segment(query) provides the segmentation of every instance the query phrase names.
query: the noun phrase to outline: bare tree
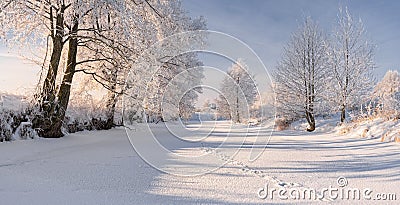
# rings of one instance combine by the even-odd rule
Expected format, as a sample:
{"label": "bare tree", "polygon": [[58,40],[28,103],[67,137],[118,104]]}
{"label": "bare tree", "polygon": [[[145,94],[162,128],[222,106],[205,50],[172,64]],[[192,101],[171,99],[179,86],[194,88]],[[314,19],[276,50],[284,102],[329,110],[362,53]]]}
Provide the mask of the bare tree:
{"label": "bare tree", "polygon": [[278,115],[292,120],[304,117],[307,121],[309,125],[307,131],[314,131],[316,126],[315,115],[317,108],[317,102],[322,101],[325,90],[324,84],[327,77],[329,77],[326,67],[326,53],[325,36],[317,24],[309,17],[308,17],[297,31],[292,35],[291,39],[285,48],[282,58],[274,74],[275,81],[276,103]]}
{"label": "bare tree", "polygon": [[346,118],[346,110],[350,108],[352,109],[356,106],[361,104],[368,96],[368,94],[372,87],[373,83],[372,70],[376,67],[373,61],[374,53],[374,46],[366,40],[366,32],[361,20],[354,20],[347,8],[339,10],[338,20],[331,43],[329,52],[330,58],[330,66],[332,70],[335,84],[331,87],[334,89],[334,93],[331,99],[334,103],[335,107],[338,107],[341,113],[341,122],[344,122]]}
{"label": "bare tree", "polygon": [[219,97],[218,104],[220,115],[228,117],[233,121],[237,123],[240,123],[249,118],[250,118],[250,110],[255,101],[257,90],[255,82],[250,74],[247,66],[242,59],[238,59],[227,72],[227,75],[221,84],[221,96]]}

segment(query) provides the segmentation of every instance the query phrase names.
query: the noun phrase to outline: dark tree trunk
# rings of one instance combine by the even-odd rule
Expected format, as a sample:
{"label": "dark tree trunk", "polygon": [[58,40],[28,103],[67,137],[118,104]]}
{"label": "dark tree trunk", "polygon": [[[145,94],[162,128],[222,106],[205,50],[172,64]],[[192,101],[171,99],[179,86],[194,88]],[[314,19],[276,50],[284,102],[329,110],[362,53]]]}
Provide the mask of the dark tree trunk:
{"label": "dark tree trunk", "polygon": [[236,123],[240,123],[240,117],[239,108],[240,110],[239,105],[239,98],[237,95],[236,102]]}
{"label": "dark tree trunk", "polygon": [[[59,66],[63,48],[64,44],[63,40],[64,32],[64,9],[62,8],[61,12],[57,14],[56,21],[55,31],[52,31],[52,45],[53,43],[52,51],[49,68],[46,78],[43,85],[42,91],[41,108],[45,111],[49,112],[54,102],[56,93],[55,88],[55,84]],[[52,16],[53,9],[51,9],[51,14]],[[53,25],[53,21],[51,20],[51,24]]]}
{"label": "dark tree trunk", "polygon": [[306,117],[307,120],[309,125],[307,129],[308,132],[312,132],[315,131],[316,126],[315,122],[314,111],[315,92],[314,77],[315,68],[314,61],[311,60],[314,59],[313,53],[311,50],[311,54],[309,51],[308,54],[308,60],[307,65],[309,65],[308,76],[308,80],[305,82],[307,90],[307,94]]}
{"label": "dark tree trunk", "polygon": [[343,104],[341,107],[341,123],[345,122],[346,116],[346,106]]}
{"label": "dark tree trunk", "polygon": [[110,89],[108,92],[108,97],[106,107],[107,111],[106,112],[106,118],[107,116],[106,122],[105,129],[112,129],[110,128],[114,127],[114,121],[115,111],[117,100],[118,95],[116,92],[117,83],[117,79],[118,75],[116,70],[113,70],[110,77]]}
{"label": "dark tree trunk", "polygon": [[68,107],[69,100],[72,82],[76,67],[77,61],[78,44],[78,40],[76,36],[78,28],[78,20],[76,17],[74,24],[72,28],[71,36],[69,40],[69,49],[68,53],[67,66],[57,97],[58,99],[56,103],[54,111],[51,118],[52,124],[50,128],[42,132],[42,137],[49,138],[58,138],[63,137],[62,129],[63,119],[64,121],[66,111]]}
{"label": "dark tree trunk", "polygon": [[106,124],[104,128],[106,129],[110,129],[114,127],[114,120],[116,104],[117,100],[116,98],[116,94],[113,94],[115,95],[109,97],[108,100],[106,107],[107,111],[106,110],[106,115],[107,119],[106,120]]}
{"label": "dark tree trunk", "polygon": [[64,15],[65,7],[66,6],[62,5],[59,12],[58,11],[54,21],[54,10],[52,6],[50,9],[50,26],[51,30],[52,48],[49,68],[45,79],[43,85],[40,96],[38,96],[39,108],[42,113],[34,118],[32,122],[33,124],[33,128],[38,129],[39,136],[43,137],[47,136],[43,133],[46,133],[53,125],[54,119],[53,112],[54,114],[55,100],[56,91],[55,84],[56,80],[64,44],[63,40],[64,34]]}
{"label": "dark tree trunk", "polygon": [[237,77],[236,81],[237,85],[235,86],[237,86],[236,91],[236,122],[239,123],[240,123],[240,119],[239,108],[240,110],[239,101],[239,90],[240,86],[239,88],[240,83],[239,85],[240,81],[240,77]]}
{"label": "dark tree trunk", "polygon": [[307,111],[306,112],[306,118],[309,125],[309,127],[307,129],[308,132],[312,132],[315,131],[316,126],[315,119],[314,115],[311,113]]}
{"label": "dark tree trunk", "polygon": [[306,111],[306,116],[309,126],[307,129],[308,132],[312,132],[315,131],[316,126],[315,122],[314,111],[314,91],[314,85],[310,85],[310,92],[308,98],[308,107]]}

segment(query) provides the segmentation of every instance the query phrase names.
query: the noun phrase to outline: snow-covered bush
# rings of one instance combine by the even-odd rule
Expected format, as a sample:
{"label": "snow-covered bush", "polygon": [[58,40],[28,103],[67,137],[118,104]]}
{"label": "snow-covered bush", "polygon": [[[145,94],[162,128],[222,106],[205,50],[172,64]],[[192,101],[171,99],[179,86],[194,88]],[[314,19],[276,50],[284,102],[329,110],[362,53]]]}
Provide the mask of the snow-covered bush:
{"label": "snow-covered bush", "polygon": [[338,134],[343,135],[360,138],[375,139],[380,139],[381,142],[400,142],[400,121],[396,120],[387,120],[383,118],[376,117],[372,119],[361,119],[353,121],[349,123],[345,123],[340,126],[336,128]]}
{"label": "snow-covered bush", "polygon": [[290,126],[293,121],[291,120],[286,119],[288,118],[278,118],[276,119],[275,120],[275,128],[278,132],[279,131],[287,130]]}
{"label": "snow-covered bush", "polygon": [[14,138],[19,138],[24,140],[37,138],[38,136],[36,132],[32,127],[32,123],[30,122],[21,122],[17,129],[15,130],[14,134]]}
{"label": "snow-covered bush", "polygon": [[96,110],[92,107],[85,105],[78,106],[72,106],[68,109],[67,114],[64,120],[63,127],[65,132],[69,133],[73,133],[85,130],[101,130],[110,129],[107,125],[107,118],[105,115],[105,110],[99,107]]}
{"label": "snow-covered bush", "polygon": [[12,140],[12,136],[13,130],[11,126],[12,122],[13,124],[13,119],[10,114],[10,112],[4,111],[0,111],[0,142],[6,141],[10,141]]}
{"label": "snow-covered bush", "polygon": [[0,142],[7,141],[22,139],[32,139],[37,136],[36,131],[32,128],[31,119],[30,114],[31,116],[32,111],[26,98],[26,97],[8,94],[0,93]]}
{"label": "snow-covered bush", "polygon": [[107,114],[107,103],[108,99],[107,92],[102,86],[92,80],[89,76],[81,75],[77,75],[77,80],[84,82],[83,85],[76,86],[72,90],[71,96],[69,104],[63,124],[63,133],[73,133],[85,130],[102,130],[109,129],[113,127],[113,125],[118,125],[122,124],[122,114],[118,111],[122,110],[122,101],[118,97],[115,108],[113,120],[112,123]]}

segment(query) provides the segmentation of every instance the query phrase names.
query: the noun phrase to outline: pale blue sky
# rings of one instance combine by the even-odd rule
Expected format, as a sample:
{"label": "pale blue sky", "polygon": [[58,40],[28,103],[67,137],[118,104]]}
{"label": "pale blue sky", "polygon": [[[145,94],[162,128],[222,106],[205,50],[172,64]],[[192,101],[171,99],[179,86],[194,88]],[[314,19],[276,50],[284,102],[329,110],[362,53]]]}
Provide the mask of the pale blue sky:
{"label": "pale blue sky", "polygon": [[[206,18],[209,29],[226,33],[238,38],[248,44],[261,58],[268,69],[273,69],[280,57],[283,47],[289,39],[290,33],[296,30],[299,22],[305,16],[311,16],[329,33],[335,22],[339,5],[348,6],[353,15],[362,19],[366,27],[369,39],[377,45],[375,61],[378,67],[375,73],[379,80],[388,69],[400,70],[400,60],[397,53],[400,48],[400,1],[388,0],[345,0],[341,1],[335,0],[183,0],[183,6],[191,16],[202,16]],[[11,92],[16,91],[21,92],[27,88],[31,88],[35,85],[39,68],[32,65],[24,63],[18,58],[9,55],[5,46],[0,43],[0,91],[6,91]],[[216,57],[212,58],[208,57],[207,65],[221,68],[229,66],[229,62],[225,60],[220,60]]]}
{"label": "pale blue sky", "polygon": [[[334,0],[183,0],[183,6],[188,11],[191,16],[198,16],[202,15],[206,18],[209,29],[226,33],[238,38],[248,44],[261,58],[268,69],[274,68],[281,55],[283,47],[289,39],[291,33],[297,29],[304,16],[310,16],[319,23],[322,28],[329,34],[336,20],[339,6],[347,6],[354,17],[361,18],[366,28],[368,37],[371,41],[377,45],[375,61],[378,67],[375,72],[379,80],[388,69],[396,70],[400,70],[400,61],[398,54],[400,47],[400,1],[388,0],[346,0],[342,1]],[[210,60],[210,63],[217,66],[219,63],[215,58]],[[220,66],[227,66],[222,61]]]}

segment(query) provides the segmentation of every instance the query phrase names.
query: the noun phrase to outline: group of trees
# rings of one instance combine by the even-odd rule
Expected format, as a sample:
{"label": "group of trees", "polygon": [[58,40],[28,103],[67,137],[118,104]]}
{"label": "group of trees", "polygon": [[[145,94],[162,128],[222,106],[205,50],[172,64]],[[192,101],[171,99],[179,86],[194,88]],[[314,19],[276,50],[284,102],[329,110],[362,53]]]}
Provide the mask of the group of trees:
{"label": "group of trees", "polygon": [[[113,127],[117,104],[123,95],[130,96],[126,105],[129,120],[153,122],[164,120],[182,118],[190,118],[195,109],[194,104],[201,90],[202,69],[191,69],[202,65],[196,54],[185,52],[185,45],[189,46],[195,41],[200,44],[204,43],[205,36],[177,37],[171,41],[162,40],[180,32],[204,30],[206,27],[204,19],[190,19],[183,10],[179,0],[132,0],[5,0],[0,3],[0,38],[13,47],[21,45],[35,51],[28,58],[41,65],[42,69],[35,98],[32,120],[33,126],[41,137],[63,137],[62,129],[70,102],[85,102],[85,97],[81,93],[90,91],[94,85],[101,88],[104,104],[102,109],[104,121],[101,128],[108,129]],[[373,89],[374,46],[367,41],[364,27],[361,21],[354,19],[347,9],[340,9],[337,22],[331,35],[326,35],[316,22],[308,16],[297,31],[293,33],[274,74],[274,85],[277,115],[289,121],[305,117],[309,125],[308,131],[314,131],[316,127],[315,116],[341,112],[341,122],[346,121],[346,111],[367,108],[366,104],[372,105],[380,111],[398,115],[400,94],[399,87],[400,81],[398,72],[388,72],[383,81]],[[221,85],[221,94],[217,102],[220,115],[235,122],[240,123],[251,117],[253,105],[257,97],[257,87],[244,60],[238,59],[229,70]],[[167,48],[149,50],[157,41]],[[71,100],[73,96],[73,87],[81,87],[80,91],[76,98]],[[75,83],[77,76],[83,76],[84,81]],[[149,63],[139,64],[144,58],[148,59]]]}
{"label": "group of trees", "polygon": [[308,131],[314,131],[316,126],[315,119],[316,115],[330,114],[339,111],[341,114],[341,122],[346,121],[346,111],[358,108],[363,104],[368,102],[371,90],[373,86],[373,79],[372,72],[375,66],[373,60],[374,50],[374,46],[367,41],[366,36],[366,32],[361,20],[354,19],[347,9],[340,9],[338,17],[338,21],[333,31],[332,35],[325,35],[317,23],[310,18],[306,18],[304,22],[296,32],[292,35],[291,39],[284,49],[283,56],[274,74],[275,83],[274,87],[276,94],[276,104],[278,116],[290,120],[305,118],[309,124]]}
{"label": "group of trees", "polygon": [[[166,1],[145,0],[141,1],[129,0],[117,0],[113,1],[103,0],[5,0],[0,3],[0,24],[2,28],[0,32],[0,38],[5,39],[10,46],[27,45],[34,49],[33,60],[41,64],[43,77],[39,78],[38,90],[35,96],[36,106],[32,122],[41,137],[55,138],[63,136],[62,128],[70,100],[72,86],[81,86],[74,83],[75,76],[81,74],[87,75],[107,92],[105,96],[105,114],[106,118],[104,128],[111,128],[114,124],[114,114],[118,100],[124,94],[127,87],[139,86],[140,76],[136,76],[139,80],[127,86],[126,81],[129,72],[140,73],[147,69],[131,71],[133,65],[140,55],[150,46],[158,41],[175,33],[205,28],[204,19],[190,19],[183,10],[179,0]],[[146,108],[150,115],[159,115],[159,95],[164,94],[159,89],[175,75],[183,70],[188,66],[199,65],[196,54],[187,54],[163,63],[163,68],[158,70],[157,78],[153,79],[155,85],[153,90],[148,90],[146,97],[152,106]],[[196,99],[198,90],[194,90],[190,99]],[[187,100],[181,103],[191,106],[192,100]],[[201,79],[201,74],[196,72],[195,76]]]}
{"label": "group of trees", "polygon": [[[340,113],[340,123],[345,122],[348,117],[348,113],[352,113],[356,117],[376,115],[394,118],[400,118],[400,74],[396,71],[389,71],[382,80],[376,86],[372,72],[376,66],[373,61],[374,55],[374,45],[369,42],[366,36],[366,31],[361,20],[355,19],[346,8],[339,10],[338,19],[331,35],[327,35],[311,17],[307,17],[299,27],[297,31],[292,34],[290,40],[284,48],[282,58],[273,74],[274,80],[273,85],[275,102],[273,106],[276,110],[276,116],[281,120],[277,121],[286,124],[299,119],[306,119],[308,123],[307,131],[313,132],[316,128],[316,117]],[[221,94],[217,100],[219,114],[226,119],[230,119],[237,123],[241,123],[250,118],[255,117],[261,108],[254,105],[257,95],[257,87],[248,71],[249,70],[243,60],[239,59],[228,71],[226,76],[221,85]]]}

